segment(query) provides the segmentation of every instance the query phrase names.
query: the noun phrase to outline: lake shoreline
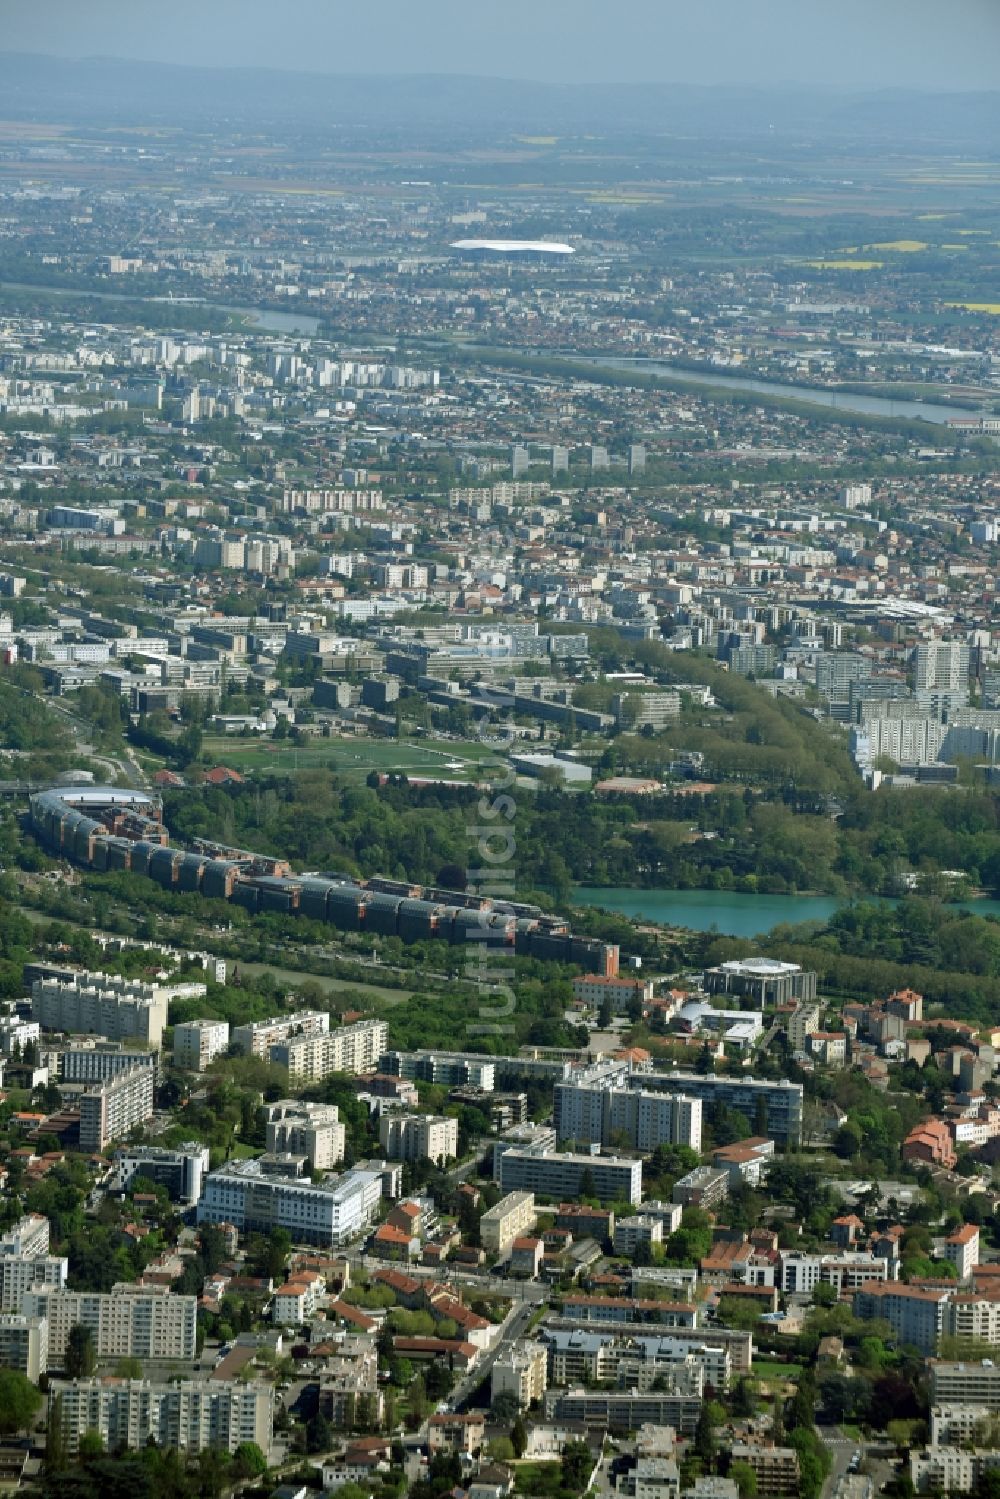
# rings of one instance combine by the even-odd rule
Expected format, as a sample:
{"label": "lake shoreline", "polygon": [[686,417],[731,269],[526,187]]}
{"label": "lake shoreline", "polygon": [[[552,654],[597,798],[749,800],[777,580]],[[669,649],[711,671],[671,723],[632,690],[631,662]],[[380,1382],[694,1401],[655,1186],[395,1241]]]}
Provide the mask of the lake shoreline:
{"label": "lake shoreline", "polygon": [[[579,911],[598,909],[640,923],[687,931],[714,932],[721,936],[758,939],[782,925],[798,925],[811,921],[828,924],[838,911],[862,904],[896,905],[905,897],[871,894],[827,895],[801,892],[791,895],[711,890],[577,886],[568,902]],[[946,902],[950,911],[1000,920],[1000,900],[981,895]]]}

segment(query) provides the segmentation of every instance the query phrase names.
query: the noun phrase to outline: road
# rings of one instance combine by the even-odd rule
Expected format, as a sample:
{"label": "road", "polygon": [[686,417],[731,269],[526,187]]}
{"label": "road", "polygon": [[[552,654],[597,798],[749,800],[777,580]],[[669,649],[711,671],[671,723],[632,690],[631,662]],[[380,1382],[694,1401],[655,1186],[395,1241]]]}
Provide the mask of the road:
{"label": "road", "polygon": [[[881,1493],[895,1475],[896,1467],[892,1450],[885,1442],[868,1442],[850,1437],[840,1427],[820,1426],[816,1429],[833,1458],[833,1466],[822,1490],[821,1499],[863,1499],[864,1494]],[[860,1472],[855,1475],[849,1474],[848,1470],[855,1453],[860,1453]]]}
{"label": "road", "polygon": [[367,1253],[360,1246],[349,1246],[340,1252],[353,1263],[368,1271],[391,1270],[405,1274],[419,1280],[426,1279],[456,1284],[474,1291],[496,1295],[527,1304],[534,1308],[546,1302],[549,1294],[548,1287],[534,1282],[514,1279],[506,1279],[492,1275],[458,1268],[452,1263],[445,1268],[403,1264],[398,1260],[383,1259]]}
{"label": "road", "polygon": [[846,1474],[854,1454],[860,1449],[862,1444],[845,1434],[840,1427],[817,1426],[817,1431],[831,1455],[832,1467],[821,1492],[821,1499],[832,1499]]}
{"label": "road", "polygon": [[501,1334],[492,1347],[477,1363],[475,1367],[459,1381],[449,1397],[448,1404],[452,1411],[459,1411],[488,1378],[499,1355],[524,1335],[536,1308],[533,1304],[523,1302],[511,1309],[502,1327]]}

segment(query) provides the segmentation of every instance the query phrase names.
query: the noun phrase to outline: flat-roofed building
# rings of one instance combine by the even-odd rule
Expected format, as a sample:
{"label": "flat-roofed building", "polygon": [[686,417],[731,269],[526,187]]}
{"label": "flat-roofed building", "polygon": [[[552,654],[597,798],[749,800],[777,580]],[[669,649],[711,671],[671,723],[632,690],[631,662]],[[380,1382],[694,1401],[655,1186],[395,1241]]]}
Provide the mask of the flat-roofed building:
{"label": "flat-roofed building", "polygon": [[704,982],[706,992],[710,994],[734,994],[750,999],[758,1008],[773,1007],[793,1000],[810,1001],[815,999],[817,991],[817,976],[815,972],[802,970],[799,965],[766,958],[753,957],[745,959],[733,959],[705,971]]}
{"label": "flat-roofed building", "polygon": [[386,1045],[388,1034],[387,1024],[382,1020],[366,1019],[330,1032],[320,1032],[310,1035],[294,1035],[269,1045],[267,1055],[272,1062],[287,1069],[289,1080],[296,1082],[320,1081],[336,1073],[361,1075],[373,1072]]}
{"label": "flat-roofed building", "polygon": [[700,1099],[706,1110],[721,1105],[742,1114],[753,1134],[768,1137],[783,1145],[801,1145],[804,1090],[802,1084],[783,1079],[772,1081],[743,1076],[702,1076],[695,1072],[640,1073],[633,1084],[647,1091],[668,1092]]}
{"label": "flat-roofed building", "polygon": [[652,1092],[636,1087],[606,1087],[596,1080],[592,1083],[559,1083],[554,1090],[554,1115],[559,1139],[585,1144],[609,1145],[614,1142],[625,1143],[632,1148],[647,1154],[664,1144],[684,1145],[700,1152],[702,1137],[702,1104],[700,1099],[681,1093]]}
{"label": "flat-roofed building", "polygon": [[89,1087],[79,1098],[80,1124],[80,1147],[97,1154],[113,1141],[129,1134],[134,1127],[143,1125],[152,1117],[154,1110],[154,1077],[152,1069],[140,1066],[131,1069],[106,1082]]}
{"label": "flat-roofed building", "polygon": [[858,1251],[845,1251],[838,1254],[812,1254],[800,1251],[780,1251],[781,1289],[788,1293],[811,1295],[819,1283],[831,1285],[840,1293],[849,1290],[856,1290],[870,1282],[894,1280],[897,1266],[885,1258]]}
{"label": "flat-roofed building", "polygon": [[112,1081],[123,1073],[138,1067],[146,1067],[152,1070],[154,1085],[159,1075],[160,1054],[158,1050],[141,1048],[134,1044],[127,1046],[122,1041],[109,1041],[98,1038],[75,1043],[60,1049],[58,1053],[60,1082],[68,1084],[101,1084]]}
{"label": "flat-roofed building", "polygon": [[869,1282],[855,1292],[853,1304],[854,1315],[865,1320],[882,1319],[888,1321],[900,1342],[912,1344],[926,1354],[935,1353],[944,1328],[945,1313],[949,1297],[948,1291],[889,1282],[882,1284]]}
{"label": "flat-roofed building", "polygon": [[567,1198],[594,1195],[603,1201],[639,1204],[642,1198],[642,1161],[615,1156],[551,1153],[536,1154],[530,1151],[512,1150],[504,1153],[500,1162],[500,1186],[503,1191],[522,1190],[561,1201]]}
{"label": "flat-roofed building", "polygon": [[42,1374],[47,1373],[48,1331],[46,1319],[15,1312],[1,1312],[0,1317],[0,1367],[15,1369],[27,1377],[32,1383],[37,1384]]}
{"label": "flat-roofed building", "polygon": [[198,1222],[230,1223],[241,1233],[268,1232],[275,1227],[285,1228],[296,1242],[338,1247],[359,1236],[374,1220],[387,1178],[386,1162],[360,1163],[339,1177],[317,1183],[279,1176],[266,1176],[256,1160],[230,1162],[206,1176],[196,1215]]}
{"label": "flat-roofed building", "polygon": [[745,1463],[754,1473],[757,1485],[757,1493],[764,1499],[781,1499],[785,1496],[797,1496],[799,1492],[800,1475],[798,1453],[794,1448],[756,1442],[748,1443],[734,1443],[731,1449],[731,1462]]}
{"label": "flat-roofed building", "polygon": [[503,1254],[517,1238],[531,1231],[537,1222],[534,1195],[531,1191],[511,1191],[492,1208],[481,1216],[479,1230],[483,1246],[490,1253]]}
{"label": "flat-roofed building", "polygon": [[152,1145],[142,1145],[124,1148],[116,1152],[114,1159],[115,1172],[112,1189],[123,1193],[130,1192],[137,1177],[147,1179],[167,1190],[172,1201],[193,1206],[199,1199],[205,1174],[209,1169],[209,1148],[193,1140],[173,1149]]}
{"label": "flat-roofed building", "polygon": [[92,1330],[96,1357],[104,1359],[129,1358],[190,1363],[195,1358],[197,1297],[172,1293],[167,1287],[145,1287],[129,1283],[119,1283],[107,1294],[38,1287],[24,1294],[21,1310],[24,1315],[48,1320],[48,1366],[62,1369],[71,1328],[79,1324]]}
{"label": "flat-roofed building", "polygon": [[427,1159],[439,1164],[455,1157],[458,1149],[458,1120],[452,1117],[423,1115],[405,1115],[393,1114],[382,1117],[379,1126],[379,1142],[389,1160],[414,1161]]}
{"label": "flat-roofed building", "polygon": [[100,1035],[110,1040],[136,1036],[157,1049],[161,1044],[170,1000],[176,998],[204,998],[207,991],[204,983],[151,984],[102,973],[81,972],[69,977],[37,979],[32,986],[32,1018],[47,1030]]}
{"label": "flat-roofed building", "polygon": [[267,1151],[279,1154],[304,1155],[313,1169],[328,1170],[344,1159],[346,1140],[346,1128],[339,1120],[339,1110],[336,1105],[304,1102],[296,1099],[285,1099],[265,1106]]}
{"label": "flat-roofed building", "polygon": [[26,1292],[37,1286],[59,1289],[65,1286],[68,1274],[68,1260],[64,1257],[43,1254],[0,1254],[0,1312],[19,1312]]}
{"label": "flat-roofed building", "polygon": [[31,1213],[24,1215],[5,1232],[0,1240],[0,1256],[32,1257],[47,1255],[50,1243],[50,1227],[48,1218],[41,1214]]}
{"label": "flat-roofed building", "polygon": [[230,1039],[230,1027],[228,1021],[203,1019],[176,1024],[173,1034],[173,1055],[175,1066],[198,1072],[204,1071],[215,1058],[226,1053]]}
{"label": "flat-roofed building", "polygon": [[268,1456],[273,1438],[273,1388],[268,1384],[241,1381],[187,1380],[165,1383],[148,1380],[88,1379],[51,1381],[49,1388],[49,1421],[59,1418],[64,1449],[71,1458],[77,1453],[81,1437],[88,1431],[99,1434],[106,1450],[141,1449],[150,1443],[195,1454],[211,1448],[233,1453],[244,1442],[254,1443]]}
{"label": "flat-roofed building", "polygon": [[931,1406],[945,1405],[950,1406],[959,1405],[978,1406],[993,1412],[1000,1412],[1000,1363],[985,1359],[965,1361],[930,1360]]}
{"label": "flat-roofed building", "polygon": [[282,1015],[236,1027],[232,1032],[232,1044],[237,1051],[267,1059],[271,1046],[284,1042],[294,1035],[309,1036],[329,1033],[330,1017],[328,1012],[301,1011],[290,1015]]}
{"label": "flat-roofed building", "polygon": [[515,1396],[522,1408],[542,1399],[547,1387],[547,1350],[538,1342],[524,1341],[506,1348],[499,1354],[493,1365],[491,1377],[491,1398],[495,1401],[498,1395],[509,1393]]}

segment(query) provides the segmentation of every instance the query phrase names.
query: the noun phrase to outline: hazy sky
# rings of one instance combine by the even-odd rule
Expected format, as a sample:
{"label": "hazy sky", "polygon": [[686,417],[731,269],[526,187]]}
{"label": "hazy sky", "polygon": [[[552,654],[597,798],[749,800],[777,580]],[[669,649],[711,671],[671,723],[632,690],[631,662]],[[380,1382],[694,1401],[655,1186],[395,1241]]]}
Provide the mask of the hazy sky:
{"label": "hazy sky", "polygon": [[639,80],[768,85],[786,83],[960,89],[997,87],[1000,56],[1000,0],[761,0],[349,0],[0,0],[0,49],[57,53],[73,57],[103,55],[183,63],[264,66],[336,73],[447,72],[574,82]]}

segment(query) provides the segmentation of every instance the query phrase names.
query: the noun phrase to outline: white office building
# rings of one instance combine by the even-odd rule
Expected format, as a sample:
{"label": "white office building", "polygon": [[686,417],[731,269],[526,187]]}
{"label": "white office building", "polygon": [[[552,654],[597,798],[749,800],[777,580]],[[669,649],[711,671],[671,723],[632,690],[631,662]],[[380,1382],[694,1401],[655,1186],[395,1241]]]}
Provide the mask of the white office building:
{"label": "white office building", "polygon": [[112,1190],[124,1193],[131,1191],[137,1178],[143,1178],[167,1189],[172,1201],[194,1206],[201,1194],[203,1179],[209,1168],[209,1148],[193,1140],[173,1149],[151,1145],[141,1145],[122,1149],[116,1152],[114,1160],[115,1171]]}
{"label": "white office building", "polygon": [[382,1193],[383,1174],[372,1165],[355,1167],[337,1179],[314,1183],[289,1178],[264,1176],[258,1160],[228,1163],[207,1176],[197,1210],[197,1222],[230,1223],[241,1233],[267,1232],[276,1227],[287,1229],[295,1242],[332,1247],[348,1243],[369,1228],[377,1212]]}

